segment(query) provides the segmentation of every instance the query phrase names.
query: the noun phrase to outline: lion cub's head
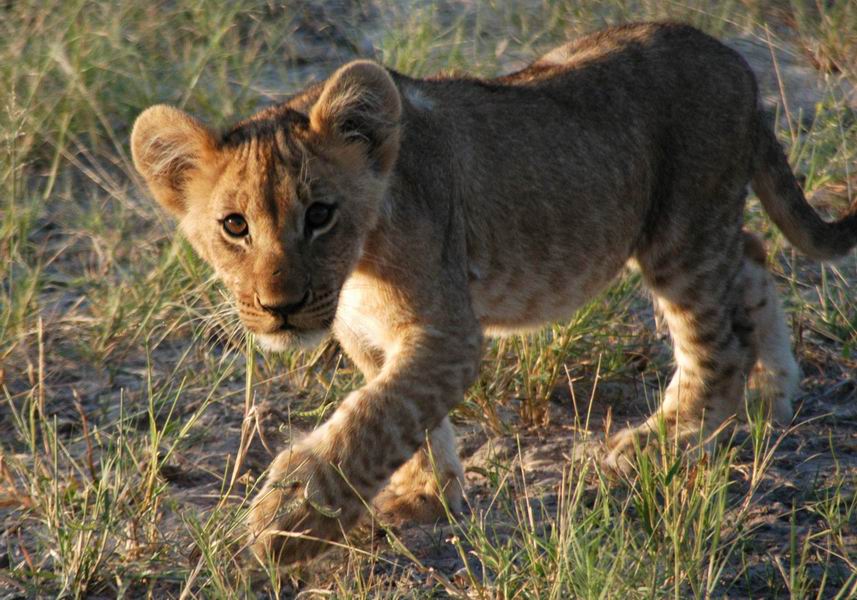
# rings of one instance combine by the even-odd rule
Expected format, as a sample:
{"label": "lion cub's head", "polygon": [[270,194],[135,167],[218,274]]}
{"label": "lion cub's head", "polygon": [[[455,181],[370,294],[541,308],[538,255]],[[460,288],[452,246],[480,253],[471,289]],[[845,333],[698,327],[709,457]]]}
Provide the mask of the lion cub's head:
{"label": "lion cub's head", "polygon": [[134,163],[158,202],[179,220],[181,229],[199,254],[209,263],[233,294],[242,321],[267,348],[280,349],[328,329],[335,315],[340,288],[358,261],[366,238],[378,221],[388,176],[398,155],[401,106],[400,96],[388,72],[374,63],[359,60],[341,68],[315,92],[307,92],[305,106],[298,109],[285,105],[265,110],[218,136],[188,114],[169,106],[154,106],[141,113],[130,136]]}

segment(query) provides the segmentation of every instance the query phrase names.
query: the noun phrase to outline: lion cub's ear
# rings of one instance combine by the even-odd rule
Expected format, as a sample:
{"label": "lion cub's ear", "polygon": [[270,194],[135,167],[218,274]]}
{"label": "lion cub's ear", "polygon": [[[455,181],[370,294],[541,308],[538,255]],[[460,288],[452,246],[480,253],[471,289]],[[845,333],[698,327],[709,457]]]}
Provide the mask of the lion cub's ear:
{"label": "lion cub's ear", "polygon": [[365,60],[358,60],[347,64],[336,71],[327,81],[319,98],[310,113],[310,124],[312,131],[326,143],[361,144],[371,164],[381,173],[385,173],[391,169],[397,157],[399,145],[399,122],[401,115],[401,97],[388,71],[376,63]]}
{"label": "lion cub's ear", "polygon": [[178,109],[164,105],[155,105],[146,110],[136,119],[131,136],[132,157],[136,168],[145,180],[157,201],[176,217],[182,217],[188,208],[186,200],[188,183],[215,162],[216,142],[213,133],[193,117]]}

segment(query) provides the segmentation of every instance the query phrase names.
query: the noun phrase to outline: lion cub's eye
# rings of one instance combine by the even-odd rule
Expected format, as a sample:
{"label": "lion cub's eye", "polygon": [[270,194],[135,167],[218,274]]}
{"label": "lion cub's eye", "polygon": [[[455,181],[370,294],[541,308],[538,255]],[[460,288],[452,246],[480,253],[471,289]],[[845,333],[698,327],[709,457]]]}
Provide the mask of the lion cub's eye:
{"label": "lion cub's eye", "polygon": [[222,225],[225,232],[232,237],[240,238],[245,236],[248,234],[249,230],[248,224],[243,216],[239,214],[231,214],[223,218]]}
{"label": "lion cub's eye", "polygon": [[316,202],[309,207],[306,212],[305,219],[307,232],[311,232],[322,228],[329,224],[334,214],[335,207],[334,205]]}

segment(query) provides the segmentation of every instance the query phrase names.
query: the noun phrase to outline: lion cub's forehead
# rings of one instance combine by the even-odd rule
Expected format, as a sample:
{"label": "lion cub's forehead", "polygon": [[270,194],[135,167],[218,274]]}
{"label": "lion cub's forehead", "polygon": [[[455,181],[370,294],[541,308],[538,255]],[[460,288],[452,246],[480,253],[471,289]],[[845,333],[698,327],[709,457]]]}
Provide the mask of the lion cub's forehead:
{"label": "lion cub's forehead", "polygon": [[307,172],[308,154],[287,121],[262,119],[239,124],[222,137],[221,150],[226,160],[219,187],[219,199],[231,209],[253,214],[281,215],[302,204],[305,199],[304,192],[307,186]]}

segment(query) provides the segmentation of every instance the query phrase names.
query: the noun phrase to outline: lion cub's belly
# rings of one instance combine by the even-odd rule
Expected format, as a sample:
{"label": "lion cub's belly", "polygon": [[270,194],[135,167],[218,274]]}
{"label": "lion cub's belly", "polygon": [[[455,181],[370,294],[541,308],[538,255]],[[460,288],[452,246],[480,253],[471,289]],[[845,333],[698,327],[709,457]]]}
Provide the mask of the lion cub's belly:
{"label": "lion cub's belly", "polygon": [[500,336],[538,328],[549,322],[567,319],[578,309],[606,286],[621,269],[625,262],[626,256],[617,256],[600,260],[576,260],[573,256],[552,258],[543,262],[516,268],[482,270],[478,264],[470,268],[470,289],[475,313],[487,334]]}
{"label": "lion cub's belly", "polygon": [[[612,231],[600,231],[601,239],[589,237],[585,246],[568,237],[565,244],[554,244],[546,248],[536,244],[517,244],[517,253],[496,244],[497,253],[472,253],[468,258],[469,290],[474,313],[486,334],[499,336],[538,328],[549,322],[568,319],[578,309],[608,285],[625,264],[630,254],[629,244],[616,243],[612,240],[623,239]],[[381,349],[395,347],[396,341],[391,322],[397,319],[390,312],[389,296],[374,278],[355,272],[346,282],[341,291],[337,317],[340,333],[356,340],[363,346]]]}

